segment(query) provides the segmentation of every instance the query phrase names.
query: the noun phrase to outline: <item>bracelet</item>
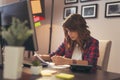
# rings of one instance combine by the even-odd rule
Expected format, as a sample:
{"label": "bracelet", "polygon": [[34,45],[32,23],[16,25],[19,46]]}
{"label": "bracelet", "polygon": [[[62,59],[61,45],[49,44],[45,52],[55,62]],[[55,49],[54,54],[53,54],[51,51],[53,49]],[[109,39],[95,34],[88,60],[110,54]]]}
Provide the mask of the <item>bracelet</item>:
{"label": "bracelet", "polygon": [[72,60],[73,65],[74,64],[77,64],[77,61],[76,60]]}

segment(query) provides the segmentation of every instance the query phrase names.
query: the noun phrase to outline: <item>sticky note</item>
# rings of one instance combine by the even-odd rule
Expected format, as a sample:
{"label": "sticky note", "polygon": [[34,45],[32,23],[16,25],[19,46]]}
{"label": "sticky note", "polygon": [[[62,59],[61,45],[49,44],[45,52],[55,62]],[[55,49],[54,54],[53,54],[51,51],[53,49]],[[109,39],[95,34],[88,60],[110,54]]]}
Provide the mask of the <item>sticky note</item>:
{"label": "sticky note", "polygon": [[61,79],[70,80],[74,78],[74,75],[72,74],[62,73],[58,73],[60,74],[56,74],[56,77]]}

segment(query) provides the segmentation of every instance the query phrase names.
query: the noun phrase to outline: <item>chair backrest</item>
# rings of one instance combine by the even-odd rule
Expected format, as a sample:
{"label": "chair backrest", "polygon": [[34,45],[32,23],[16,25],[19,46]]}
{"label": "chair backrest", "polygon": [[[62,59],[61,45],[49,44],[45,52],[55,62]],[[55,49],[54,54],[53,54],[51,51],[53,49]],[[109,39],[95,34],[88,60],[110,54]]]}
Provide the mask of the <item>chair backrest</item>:
{"label": "chair backrest", "polygon": [[107,71],[108,64],[109,58],[111,47],[112,42],[109,40],[99,40],[99,56],[97,66],[98,64],[99,69],[104,70],[102,71]]}

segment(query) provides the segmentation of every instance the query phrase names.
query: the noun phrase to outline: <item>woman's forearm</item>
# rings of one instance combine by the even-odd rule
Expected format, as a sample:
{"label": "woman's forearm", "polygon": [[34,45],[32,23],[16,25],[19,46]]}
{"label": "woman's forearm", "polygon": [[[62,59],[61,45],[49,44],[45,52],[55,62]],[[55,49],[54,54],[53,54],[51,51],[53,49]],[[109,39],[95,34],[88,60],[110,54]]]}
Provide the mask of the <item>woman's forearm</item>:
{"label": "woman's forearm", "polygon": [[88,65],[88,61],[84,60],[77,60],[77,64],[84,65]]}
{"label": "woman's forearm", "polygon": [[75,60],[68,58],[67,58],[60,56],[55,56],[51,57],[52,61],[57,65],[61,65],[68,64],[66,65],[77,64],[84,65],[88,65],[88,61],[82,60]]}
{"label": "woman's forearm", "polygon": [[46,61],[51,61],[51,59],[49,55],[40,55],[41,58]]}
{"label": "woman's forearm", "polygon": [[88,65],[88,61],[84,60],[75,60],[67,58],[65,59],[66,61],[65,60],[66,64],[77,64],[84,65]]}

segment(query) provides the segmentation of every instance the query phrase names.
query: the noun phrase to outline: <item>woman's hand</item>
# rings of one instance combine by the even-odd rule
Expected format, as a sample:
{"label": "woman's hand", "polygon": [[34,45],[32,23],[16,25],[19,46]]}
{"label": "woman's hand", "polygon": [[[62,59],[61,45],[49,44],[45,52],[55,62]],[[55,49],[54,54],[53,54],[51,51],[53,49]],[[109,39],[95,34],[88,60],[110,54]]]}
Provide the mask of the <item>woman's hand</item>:
{"label": "woman's hand", "polygon": [[[51,60],[50,56],[46,54],[47,55],[42,55],[38,54],[38,56],[42,58],[43,60],[47,61],[51,61]],[[31,60],[33,61],[38,59],[39,61],[39,58],[35,55],[33,56],[32,56]]]}
{"label": "woman's hand", "polygon": [[46,61],[51,61],[51,59],[49,55],[40,55],[41,58]]}
{"label": "woman's hand", "polygon": [[84,65],[88,65],[88,61],[82,60],[78,60],[77,59],[76,64]]}
{"label": "woman's hand", "polygon": [[54,61],[55,65],[62,65],[67,64],[71,64],[71,59],[65,58],[61,56],[56,56],[56,55],[52,57],[51,58],[53,63]]}
{"label": "woman's hand", "polygon": [[[74,64],[72,59],[61,57],[63,56],[58,56],[54,55],[56,56],[51,57],[53,63],[54,61],[55,65],[62,65],[69,64],[67,65]],[[84,65],[88,65],[88,61],[80,60],[75,60],[76,62],[76,64]]]}

